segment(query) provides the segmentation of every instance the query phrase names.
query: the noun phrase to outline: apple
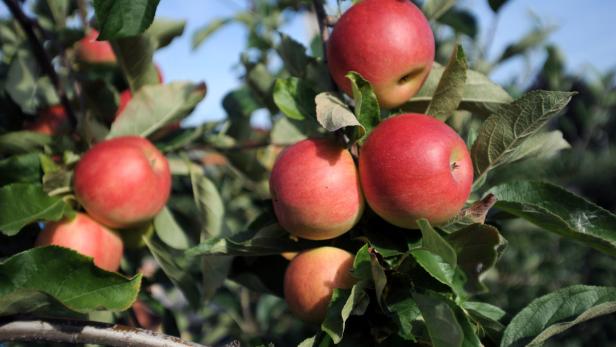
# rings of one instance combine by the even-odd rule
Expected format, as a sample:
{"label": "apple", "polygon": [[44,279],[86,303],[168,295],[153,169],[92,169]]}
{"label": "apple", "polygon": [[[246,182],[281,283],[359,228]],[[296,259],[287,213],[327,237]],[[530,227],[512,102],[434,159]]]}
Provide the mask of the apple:
{"label": "apple", "polygon": [[24,124],[24,129],[35,132],[52,136],[56,136],[69,134],[71,130],[71,126],[70,121],[62,105],[55,105],[40,111],[38,117],[35,121]]}
{"label": "apple", "polygon": [[112,231],[101,225],[92,219],[87,214],[81,213],[77,213],[75,218],[71,219],[66,219],[56,222],[47,222],[44,229],[38,236],[35,242],[35,246],[44,246],[53,245],[60,246],[72,249],[86,256],[92,257],[95,265],[102,269],[113,272],[118,270],[120,265],[123,254],[123,244],[121,238]]}
{"label": "apple", "polygon": [[304,321],[318,324],[324,320],[334,288],[350,289],[356,281],[350,273],[353,267],[354,257],[350,252],[334,247],[321,247],[301,252],[292,259],[286,270],[284,278],[284,297],[292,313]]}
{"label": "apple", "polygon": [[96,40],[99,35],[98,31],[91,29],[84,38],[77,42],[76,47],[76,56],[79,61],[84,63],[110,65],[116,64],[116,57],[111,45],[108,41],[98,41]]}
{"label": "apple", "polygon": [[469,196],[473,179],[473,166],[466,144],[458,134],[443,122],[427,115],[417,114],[402,114],[385,120],[372,131],[360,151],[359,160],[359,169],[362,188],[369,206],[386,221],[399,227],[416,229],[416,219],[427,218],[434,226],[443,223],[456,215],[461,209]]}
{"label": "apple", "polygon": [[81,157],[75,168],[73,183],[75,194],[78,200],[92,218],[105,225],[114,228],[125,228],[137,226],[152,219],[165,205],[169,197],[171,188],[171,177],[168,162],[162,153],[150,142],[144,138],[136,136],[124,136],[115,138],[96,144]]}
{"label": "apple", "polygon": [[345,76],[351,71],[356,71],[372,84],[380,105],[386,108],[393,108],[401,105],[417,93],[427,77],[431,69],[435,53],[434,37],[428,21],[420,10],[409,0],[363,0],[352,7],[342,15],[335,25],[327,45],[327,55],[329,71],[339,88],[352,97],[351,83]]}
{"label": "apple", "polygon": [[363,211],[364,203],[357,170],[351,154],[347,150],[328,139],[307,139],[290,146],[281,152],[274,165],[269,181],[274,210],[280,225],[292,235],[311,240],[321,240],[334,238],[350,230],[360,218]]}

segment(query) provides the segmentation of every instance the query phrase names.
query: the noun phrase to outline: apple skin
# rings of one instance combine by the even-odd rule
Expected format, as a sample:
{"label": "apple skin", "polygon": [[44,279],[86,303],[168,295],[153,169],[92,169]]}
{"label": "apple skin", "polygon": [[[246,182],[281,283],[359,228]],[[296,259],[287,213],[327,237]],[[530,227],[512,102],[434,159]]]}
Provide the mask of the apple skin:
{"label": "apple skin", "polygon": [[351,71],[357,72],[371,83],[380,105],[385,108],[392,108],[402,105],[418,92],[430,72],[435,54],[434,36],[427,20],[421,11],[409,0],[363,0],[352,7],[342,15],[335,25],[327,46],[327,55],[329,71],[339,88],[349,95],[353,95],[350,81],[344,76]]}
{"label": "apple skin", "polygon": [[98,41],[96,40],[99,35],[98,31],[91,29],[90,32],[76,44],[76,56],[79,61],[84,63],[93,64],[112,65],[116,64],[117,59],[111,45],[108,41]]}
{"label": "apple skin", "polygon": [[73,183],[76,197],[92,218],[105,225],[114,228],[125,228],[139,225],[153,218],[165,205],[169,197],[171,188],[171,177],[168,162],[161,152],[150,142],[142,137],[134,136],[126,136],[108,140],[97,144],[84,154],[76,165]]}
{"label": "apple skin", "polygon": [[52,136],[68,135],[71,130],[70,120],[68,118],[62,105],[54,105],[39,112],[38,118],[34,122],[26,123],[23,129],[35,132]]}
{"label": "apple skin", "polygon": [[35,242],[35,247],[53,245],[60,246],[72,249],[83,255],[92,257],[95,265],[102,269],[113,272],[118,271],[123,254],[123,244],[121,238],[112,231],[101,225],[83,213],[77,213],[76,217],[72,220],[66,219],[56,222],[50,222],[46,223],[44,230],[39,234]]}
{"label": "apple skin", "polygon": [[354,257],[350,252],[334,247],[321,247],[301,252],[292,259],[285,273],[284,280],[284,297],[292,313],[299,318],[307,322],[318,324],[324,320],[329,302],[335,288],[349,289],[357,282],[350,273],[353,267]]}
{"label": "apple skin", "polygon": [[416,220],[420,218],[427,218],[432,224],[437,225],[445,222],[456,215],[462,208],[470,193],[473,180],[473,167],[469,153],[465,143],[456,132],[443,122],[430,116],[418,114],[402,114],[385,120],[372,131],[360,151],[359,164],[361,184],[368,204],[377,214],[390,223],[403,228],[417,229]]}
{"label": "apple skin", "polygon": [[269,181],[275,214],[280,225],[292,235],[311,240],[322,240],[334,238],[350,230],[360,218],[364,208],[364,201],[359,183],[357,168],[350,153],[329,139],[305,139],[283,150],[275,162]]}

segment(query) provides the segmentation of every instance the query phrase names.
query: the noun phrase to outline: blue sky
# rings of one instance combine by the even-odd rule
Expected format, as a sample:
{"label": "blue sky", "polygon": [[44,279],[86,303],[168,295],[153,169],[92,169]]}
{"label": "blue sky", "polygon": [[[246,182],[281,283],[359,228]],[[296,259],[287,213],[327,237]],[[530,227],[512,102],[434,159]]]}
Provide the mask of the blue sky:
{"label": "blue sky", "polygon": [[[157,16],[178,19],[186,19],[187,25],[184,36],[175,40],[172,44],[156,53],[155,59],[161,67],[166,81],[180,80],[205,81],[208,86],[208,95],[188,120],[187,124],[194,124],[207,120],[224,118],[225,114],[221,106],[222,97],[230,90],[238,86],[238,77],[242,71],[236,67],[240,53],[245,45],[246,33],[240,25],[232,24],[225,27],[215,34],[195,52],[190,49],[191,38],[195,30],[213,19],[232,15],[246,6],[247,0],[161,0],[157,12]],[[544,0],[540,1],[526,0],[510,0],[501,11],[492,46],[488,53],[493,57],[497,57],[506,45],[522,37],[534,23],[532,12],[545,23],[557,25],[558,29],[551,35],[548,41],[557,45],[563,50],[569,70],[578,74],[592,76],[596,70],[603,71],[616,66],[616,41],[613,37],[613,16],[616,12],[616,1],[600,0]],[[480,38],[485,40],[487,36],[486,30],[493,21],[494,15],[487,5],[487,0],[458,0],[460,6],[474,12],[480,22]],[[303,43],[308,43],[308,18],[298,17],[280,30]],[[498,82],[503,82],[520,75],[526,63],[518,58],[496,70],[491,77]],[[540,55],[533,55],[530,63],[540,63],[544,57]],[[0,2],[0,16],[7,16],[7,9]],[[335,6],[329,6],[328,10],[333,13]]]}

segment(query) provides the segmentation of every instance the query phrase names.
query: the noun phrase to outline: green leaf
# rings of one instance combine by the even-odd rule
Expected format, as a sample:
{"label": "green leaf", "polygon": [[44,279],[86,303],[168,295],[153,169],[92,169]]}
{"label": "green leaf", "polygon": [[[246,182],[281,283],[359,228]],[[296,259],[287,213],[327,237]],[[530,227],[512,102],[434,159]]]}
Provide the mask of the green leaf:
{"label": "green leaf", "polygon": [[538,48],[556,28],[552,27],[542,28],[544,27],[539,27],[534,29],[528,33],[521,39],[517,42],[511,44],[507,46],[499,58],[497,63],[501,63],[509,59],[518,55],[522,55],[534,48]]}
{"label": "green leaf", "polygon": [[150,252],[160,266],[162,270],[167,277],[184,295],[192,307],[199,307],[202,303],[201,291],[197,282],[195,274],[190,271],[197,266],[198,259],[185,257],[182,251],[171,248],[161,241],[155,235],[150,238],[144,238],[144,241]]}
{"label": "green leaf", "polygon": [[300,121],[285,117],[280,117],[274,124],[270,133],[270,139],[272,143],[279,145],[290,145],[309,137],[313,137],[319,135],[322,129],[316,121],[309,119]]}
{"label": "green leaf", "polygon": [[482,124],[478,136],[471,149],[471,155],[475,171],[475,176],[477,180],[493,168],[512,160],[512,155],[524,140],[536,133],[551,117],[564,109],[575,93],[569,92],[541,91],[531,91],[510,104],[502,107]]}
{"label": "green leaf", "polygon": [[417,224],[420,229],[422,234],[421,249],[426,250],[438,256],[453,267],[457,266],[457,256],[455,251],[451,244],[440,235],[430,224],[426,219],[422,218],[422,219],[417,220]]}
{"label": "green leaf", "polygon": [[112,42],[112,46],[118,62],[128,82],[131,91],[134,93],[146,85],[155,85],[159,84],[159,77],[153,62],[153,54],[159,42],[154,38],[144,34],[125,38],[120,38]]}
{"label": "green leaf", "polygon": [[192,49],[194,50],[198,48],[202,44],[214,33],[225,25],[229,23],[234,19],[230,18],[218,18],[211,21],[199,29],[193,34],[192,39]]}
{"label": "green leaf", "polygon": [[180,37],[183,33],[187,22],[183,20],[155,19],[149,28],[145,31],[145,35],[153,39],[156,43],[156,49],[164,47],[170,44],[175,38]]}
{"label": "green leaf", "polygon": [[463,288],[463,281],[460,276],[462,275],[457,268],[445,261],[439,256],[429,251],[422,249],[411,250],[410,253],[420,266],[431,276],[440,282],[448,286],[459,296],[465,296]]}
{"label": "green leaf", "polygon": [[27,154],[19,155],[0,160],[0,186],[12,183],[40,183],[42,178],[41,173],[41,165],[38,153],[31,153]]}
{"label": "green leaf", "polygon": [[304,77],[306,68],[311,61],[310,57],[306,55],[306,49],[303,45],[287,35],[281,33],[281,40],[279,46],[277,47],[277,51],[283,62],[287,71],[292,75],[296,77]]}
{"label": "green leaf", "polygon": [[513,346],[540,346],[550,337],[566,330],[575,325],[596,317],[616,312],[616,288],[579,285],[574,285],[536,299],[514,317],[505,330],[500,346],[504,347]]}
{"label": "green leaf", "polygon": [[465,301],[463,304],[463,308],[469,311],[472,311],[485,317],[493,320],[497,321],[503,318],[506,314],[506,312],[500,308],[491,304],[483,302]]}
{"label": "green leaf", "polygon": [[351,289],[334,289],[331,300],[328,307],[325,319],[321,325],[321,329],[329,335],[334,343],[337,344],[341,341],[343,336],[347,319],[352,315],[364,315],[370,300],[368,294],[365,292],[363,284],[359,283],[354,285]]}
{"label": "green leaf", "polygon": [[141,273],[129,279],[119,274],[102,270],[94,265],[91,258],[83,256],[69,249],[53,246],[31,249],[17,254],[0,263],[0,315],[23,314],[43,310],[47,307],[59,304],[73,311],[83,313],[99,310],[123,311],[129,308],[135,300],[139,291],[141,282]]}
{"label": "green leaf", "polygon": [[225,208],[223,200],[214,183],[204,175],[200,167],[191,167],[191,181],[193,189],[193,196],[197,207],[200,212],[199,219],[201,223],[202,239],[204,240],[215,237],[225,236],[226,232],[224,224],[225,216]]}
{"label": "green leaf", "polygon": [[[467,110],[486,117],[490,115],[502,105],[509,104],[512,100],[511,96],[499,85],[493,82],[486,76],[474,70],[466,70],[466,80],[461,101],[458,108],[463,110]],[[408,102],[402,106],[402,111],[424,113],[433,97],[444,72],[446,68],[436,63],[434,63],[431,71],[427,79],[418,93]]]}
{"label": "green leaf", "polygon": [[437,20],[439,22],[449,26],[457,33],[465,34],[474,39],[476,38],[479,29],[476,17],[469,11],[455,8],[451,8]]}
{"label": "green leaf", "polygon": [[571,148],[570,144],[563,138],[563,134],[558,129],[553,131],[536,133],[525,140],[510,154],[509,161],[511,162],[530,157],[534,157],[540,159],[547,159],[552,157],[557,154],[560,150]]}
{"label": "green leaf", "polygon": [[380,123],[381,117],[380,108],[375,94],[370,83],[366,80],[358,73],[352,71],[345,76],[350,80],[353,92],[353,96],[355,103],[355,114],[359,122],[366,129],[366,136]]}
{"label": "green leaf", "polygon": [[445,299],[438,296],[434,296],[417,293],[413,293],[413,297],[422,314],[430,336],[432,343],[434,347],[462,347],[464,339],[464,333],[460,324],[457,319],[454,311]]}
{"label": "green leaf", "polygon": [[170,210],[165,206],[156,216],[154,219],[154,226],[157,236],[167,245],[175,249],[184,250],[191,246],[191,241],[184,231],[175,220]]}
{"label": "green leaf", "polygon": [[538,226],[562,236],[577,240],[611,255],[616,255],[616,215],[558,186],[549,183],[537,182],[520,181],[501,185],[490,190],[498,200],[495,206],[514,215],[525,219]]}
{"label": "green leaf", "polygon": [[489,5],[491,9],[495,12],[498,12],[503,5],[506,4],[507,0],[488,0]]}
{"label": "green leaf", "polygon": [[19,183],[15,183],[0,188],[0,230],[4,235],[12,236],[18,233],[25,225],[42,220],[49,221],[58,221],[65,215],[72,211],[69,205],[63,201],[60,197],[49,197],[43,190],[41,185]]}
{"label": "green leaf", "polygon": [[194,84],[187,82],[174,82],[163,85],[157,85],[145,86],[135,94],[122,113],[113,124],[107,138],[111,138],[129,135],[137,135],[147,137],[168,124],[179,120],[188,115],[205,96],[206,89],[204,84]]}
{"label": "green leaf", "polygon": [[449,243],[456,249],[458,266],[465,272],[467,280],[465,287],[467,291],[473,293],[484,292],[488,289],[480,282],[480,276],[494,266],[506,246],[506,241],[495,227],[484,224],[472,224],[447,236]]}
{"label": "green leaf", "polygon": [[365,128],[361,125],[356,117],[343,102],[332,93],[330,92],[324,92],[317,95],[315,99],[316,107],[316,116],[318,123],[328,131],[333,132],[345,128],[350,128],[352,135],[352,139],[358,139],[364,136],[366,132]]}
{"label": "green leaf", "polygon": [[100,33],[99,39],[103,40],[107,40],[130,37],[143,33],[151,24],[154,18],[156,10],[160,0],[141,0],[119,1],[93,0],[95,14]]}
{"label": "green leaf", "polygon": [[438,119],[445,121],[449,118],[458,107],[462,100],[466,78],[467,64],[465,55],[461,46],[457,45],[453,51],[449,62],[444,71],[426,111],[426,114],[431,115]]}
{"label": "green leaf", "polygon": [[285,79],[277,78],[274,88],[273,99],[277,107],[288,117],[295,120],[314,119],[316,118],[315,109],[315,98],[317,94],[307,83],[300,79],[295,77],[290,77]]}
{"label": "green leaf", "polygon": [[387,309],[394,315],[394,319],[399,328],[398,335],[407,341],[410,340],[415,341],[415,337],[413,333],[413,323],[420,317],[421,313],[412,295],[413,294],[411,288],[405,283],[399,283],[399,282],[390,285],[388,293],[385,300],[386,301]]}
{"label": "green leaf", "polygon": [[423,5],[422,9],[427,18],[431,20],[436,20],[456,4],[456,0],[426,0]]}
{"label": "green leaf", "polygon": [[54,139],[47,135],[26,131],[18,131],[14,132],[11,132],[0,135],[0,154],[24,154],[41,149],[54,143]]}
{"label": "green leaf", "polygon": [[14,56],[7,73],[4,87],[11,99],[16,102],[24,113],[35,114],[41,108],[59,103],[59,99],[55,90],[49,78],[41,73],[38,62],[29,50],[20,48]]}

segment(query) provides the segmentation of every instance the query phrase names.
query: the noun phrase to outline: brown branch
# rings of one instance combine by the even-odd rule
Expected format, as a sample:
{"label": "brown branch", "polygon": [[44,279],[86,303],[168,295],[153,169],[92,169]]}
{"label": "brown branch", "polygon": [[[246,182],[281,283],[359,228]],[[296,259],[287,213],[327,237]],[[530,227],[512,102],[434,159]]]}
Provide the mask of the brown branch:
{"label": "brown branch", "polygon": [[327,64],[327,56],[326,52],[327,48],[327,42],[329,39],[329,35],[330,35],[328,27],[331,23],[331,21],[327,14],[325,10],[324,5],[322,0],[313,0],[313,6],[316,14],[320,32],[323,48],[323,61]]}
{"label": "brown branch", "polygon": [[58,95],[64,108],[65,112],[68,117],[72,127],[75,128],[77,121],[76,117],[71,107],[67,96],[62,86],[59,78],[51,62],[51,60],[44,48],[41,42],[35,33],[33,28],[37,25],[29,18],[25,14],[16,0],[4,0],[4,2],[25,33],[30,43],[34,54],[43,71],[50,79],[55,88]]}
{"label": "brown branch", "polygon": [[143,329],[139,329],[115,324],[54,318],[43,318],[17,319],[8,317],[0,319],[0,341],[19,341],[23,342],[44,341],[54,342],[99,344],[113,346],[137,346],[164,347],[205,347],[202,345],[184,341],[179,338]]}

